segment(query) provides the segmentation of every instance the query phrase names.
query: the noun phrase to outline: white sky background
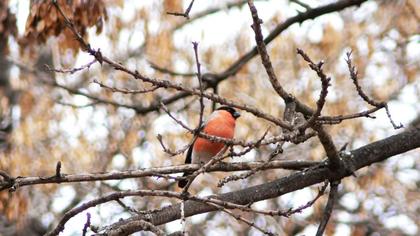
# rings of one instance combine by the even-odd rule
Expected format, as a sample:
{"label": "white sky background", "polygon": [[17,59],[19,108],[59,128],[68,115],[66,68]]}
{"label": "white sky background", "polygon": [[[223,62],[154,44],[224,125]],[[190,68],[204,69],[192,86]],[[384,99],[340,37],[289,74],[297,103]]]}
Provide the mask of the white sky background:
{"label": "white sky background", "polygon": [[[247,25],[252,24],[249,10],[246,6],[240,9],[237,8],[220,12],[196,21],[186,26],[174,35],[175,44],[179,46],[190,45],[193,40],[199,42],[200,48],[218,45],[222,45],[229,40],[233,39],[239,30],[243,30],[244,20]],[[398,123],[408,124],[417,114],[420,109],[418,98],[419,85],[411,85],[405,87],[398,97],[388,104],[394,120]],[[123,210],[112,204],[104,204],[98,207],[90,209],[73,218],[66,224],[64,232],[59,235],[79,235],[86,220],[86,212],[90,212],[92,216],[92,224],[105,225],[103,218],[111,218],[109,222],[114,221],[121,217],[127,217],[127,214],[117,214]],[[324,24],[333,21],[338,30],[342,28],[344,23],[338,13],[332,13],[318,18],[314,21],[307,21],[301,25],[295,24],[287,30],[293,32],[297,37],[306,38],[314,42],[320,41],[322,37]],[[81,131],[91,129],[93,124],[87,121],[95,114],[95,123],[106,118],[106,114],[100,111],[93,114],[93,109],[81,109],[78,119],[71,117],[62,122],[62,128],[66,130],[70,136],[76,138]],[[278,12],[285,16],[291,16],[296,14],[296,9],[303,10],[297,5],[292,5],[291,9],[287,0],[273,0],[264,2],[256,2],[255,4],[263,21],[268,19]],[[364,119],[364,125],[367,131],[374,131],[378,133],[378,138],[383,138],[398,132],[393,130],[385,113],[382,109],[375,114],[378,118],[374,120]],[[399,227],[406,233],[414,235],[419,231],[414,223],[406,216],[398,215],[384,219],[388,228]],[[121,14],[123,19],[130,20],[135,15],[135,10],[145,5],[159,4],[155,1],[143,1],[127,0],[123,9],[113,9],[111,14]],[[19,34],[23,33],[29,9],[29,0],[12,0],[10,4],[17,15]],[[74,197],[75,191],[69,184],[59,188],[55,194],[56,198],[52,208],[57,211],[64,208]],[[291,202],[296,206],[303,204],[314,197],[311,189],[307,188],[281,197],[284,202]],[[135,48],[143,42],[144,38],[140,30],[134,32],[120,32],[128,39],[123,38],[119,45],[123,51],[128,47]],[[102,35],[96,36],[92,29],[90,36],[90,42],[94,48],[101,48],[102,53],[106,55],[113,55],[107,51],[110,42]],[[367,17],[377,8],[376,2],[368,2],[359,9],[351,8],[360,19]],[[163,133],[158,127],[177,127],[170,118],[163,116],[156,121],[156,133]],[[209,5],[216,2],[221,3],[226,1],[205,1],[197,0],[192,8],[191,15],[205,9]],[[420,179],[418,171],[409,174],[402,172],[397,178],[406,183],[414,183]],[[414,156],[402,159],[392,158],[386,162],[393,165],[408,166],[414,162]],[[408,45],[409,58],[420,58],[420,48],[416,42],[419,38]],[[371,76],[376,78],[375,82],[380,84],[381,72],[384,76],[391,71],[376,70],[378,68],[368,68],[367,77]],[[147,151],[137,147],[133,152],[133,158],[144,161],[144,156],[152,157]],[[90,56],[84,53],[79,53],[76,66],[85,64],[91,60]],[[360,201],[354,194],[347,194],[345,198],[350,207]],[[344,224],[340,224],[336,235],[349,235],[350,229]],[[122,180],[119,186],[123,188],[135,188],[135,182],[131,180]],[[87,104],[89,100],[81,96],[75,96],[72,102],[79,105]],[[180,230],[181,226],[178,221],[165,225],[172,231]],[[53,220],[53,214],[47,213],[40,217],[46,225]],[[317,226],[309,225],[302,234],[313,235],[316,230]],[[92,134],[103,136],[107,132],[99,127],[93,127]],[[208,231],[209,235],[232,234],[218,227],[212,234]],[[123,164],[124,159],[117,156],[113,162],[116,169]],[[391,41],[383,42],[384,46],[391,49],[395,48],[395,42]],[[311,213],[313,208],[309,208],[302,212],[302,217]],[[192,221],[197,222],[203,219],[203,215],[193,217]],[[176,69],[181,71],[187,69],[181,62]],[[302,1],[316,6],[320,1]],[[91,196],[86,196],[85,201],[93,199],[95,192]],[[12,44],[12,51],[17,51],[17,46]],[[357,146],[365,145],[365,141],[360,141]],[[250,47],[255,45],[255,41],[249,41]],[[255,204],[261,207],[265,206],[264,202]],[[148,167],[151,165],[146,162],[141,167]],[[263,28],[263,34],[267,35],[268,31]],[[249,27],[249,34],[253,36],[253,32]],[[359,47],[365,47],[362,40]],[[70,130],[64,127],[77,127]],[[129,203],[130,198],[122,200]],[[155,23],[157,27],[161,22],[156,21]],[[184,5],[188,5],[189,1]]]}

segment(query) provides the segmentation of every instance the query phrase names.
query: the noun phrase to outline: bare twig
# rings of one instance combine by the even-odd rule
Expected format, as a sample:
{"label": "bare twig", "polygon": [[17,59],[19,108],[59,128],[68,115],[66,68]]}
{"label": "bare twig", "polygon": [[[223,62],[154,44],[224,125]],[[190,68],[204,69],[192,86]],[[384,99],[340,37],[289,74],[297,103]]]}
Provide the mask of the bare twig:
{"label": "bare twig", "polygon": [[[57,10],[64,19],[64,22],[66,25],[72,32],[75,36],[77,41],[78,41],[81,46],[82,50],[88,51],[90,54],[94,55],[97,53],[95,52],[94,52],[88,43],[86,43],[82,36],[76,29],[74,25],[64,13],[59,5],[57,0],[53,0],[51,1]],[[95,56],[96,59],[102,64],[100,59],[99,61]]]}
{"label": "bare twig", "polygon": [[171,149],[167,147],[164,143],[163,138],[161,134],[158,134],[156,137],[158,140],[164,152],[170,155],[171,156],[175,156],[180,154],[184,152],[189,146],[189,145],[179,150],[174,152],[175,151],[169,150]]}
{"label": "bare twig", "polygon": [[[127,205],[119,199],[116,199],[115,202],[116,202],[123,208],[127,211],[130,212],[137,214],[141,214],[141,212],[135,209],[134,208]],[[108,187],[110,187],[109,185]]]}
{"label": "bare twig", "polygon": [[248,205],[242,205],[226,201],[221,200],[212,196],[202,198],[191,196],[190,199],[196,201],[202,201],[206,203],[211,203],[219,205],[225,208],[236,209],[247,212],[272,216],[278,216],[289,217],[294,214],[302,212],[305,209],[311,206],[324,194],[326,189],[328,185],[328,181],[325,181],[323,186],[319,189],[317,194],[314,199],[310,200],[305,204],[296,208],[295,209],[291,208],[287,210],[261,210],[253,209]]}
{"label": "bare twig", "polygon": [[117,92],[125,94],[140,94],[152,92],[158,89],[160,87],[152,87],[148,89],[135,90],[131,90],[122,88],[119,88],[108,86],[101,82],[95,79],[95,80],[92,82],[98,84],[100,87],[105,88],[113,92]]}
{"label": "bare twig", "polygon": [[64,230],[64,226],[68,220],[87,209],[104,203],[122,198],[130,196],[152,196],[171,197],[180,198],[180,194],[175,192],[155,190],[139,190],[135,191],[129,191],[115,192],[105,196],[87,202],[65,213],[61,219],[56,227],[46,234],[46,236],[57,236],[60,232]]}
{"label": "bare twig", "polygon": [[[313,205],[324,193],[328,185],[328,182],[326,181],[325,180],[324,184],[319,190],[317,195],[313,200],[309,201],[305,204],[295,209],[291,209],[284,214],[285,216],[289,216],[293,214],[303,212],[301,211]],[[278,215],[282,215],[283,214],[277,213]]]}
{"label": "bare twig", "polygon": [[[81,91],[78,89],[69,87],[65,85],[60,84],[55,81],[47,80],[42,79],[41,81],[49,85],[66,90],[67,91],[72,94],[82,95],[83,96],[90,99],[94,102],[87,105],[77,106],[78,108],[82,107],[91,106],[91,105],[100,103],[105,104],[111,105],[115,107],[122,107],[137,110],[136,106],[132,105],[124,104],[98,97],[90,94],[86,92]],[[61,102],[62,105],[65,105],[76,106],[72,104],[68,104]]]}
{"label": "bare twig", "polygon": [[248,1],[246,0],[239,0],[241,1],[227,3],[227,4],[223,6],[211,7],[201,12],[197,13],[190,17],[188,21],[184,21],[176,25],[172,30],[173,31],[177,30],[183,27],[187,24],[204,17],[217,12],[230,9],[236,7],[240,7],[246,3]]}
{"label": "bare twig", "polygon": [[158,236],[164,236],[166,235],[164,231],[160,229],[156,226],[149,222],[145,220],[137,220],[139,221],[132,222],[117,229],[115,231],[112,235],[128,235],[124,232],[132,230],[134,228],[138,230],[136,231],[149,231],[153,233]]}
{"label": "bare twig", "polygon": [[312,8],[307,4],[306,4],[299,0],[289,0],[289,1],[297,4],[303,7],[307,10],[309,10]]}
{"label": "bare twig", "polygon": [[353,114],[346,115],[330,116],[321,116],[317,119],[317,123],[326,124],[336,124],[340,123],[345,120],[353,119],[363,117],[372,118],[370,119],[374,119],[377,117],[370,115],[373,113],[377,111],[382,108],[375,107],[374,108],[360,112]]}
{"label": "bare twig", "polygon": [[[197,126],[195,130],[195,136],[199,133],[203,124],[203,117],[205,106],[204,107],[203,88],[201,72],[201,65],[198,58],[198,43],[196,42],[192,42],[193,46],[194,52],[197,68],[197,76],[199,84],[200,94],[199,98],[200,106],[200,110],[199,121]],[[196,137],[194,137],[195,140]]]}
{"label": "bare twig", "polygon": [[324,72],[323,73],[322,67],[324,63],[323,61],[318,62],[320,63],[315,64],[304,51],[298,48],[297,53],[303,57],[303,59],[309,63],[310,68],[316,72],[321,81],[322,87],[321,85],[321,90],[319,98],[316,103],[317,103],[317,108],[315,111],[307,121],[307,122],[298,127],[301,132],[303,132],[306,128],[311,127],[315,124],[316,119],[320,116],[321,112],[326,100],[325,100],[328,93],[328,87],[330,86],[329,81],[330,83],[331,78],[327,77]]}
{"label": "bare twig", "polygon": [[56,165],[56,169],[55,176],[58,178],[62,177],[61,176],[61,161],[58,161]]}
{"label": "bare twig", "polygon": [[362,89],[359,83],[358,82],[358,73],[356,69],[352,64],[351,60],[351,56],[352,52],[351,51],[346,53],[346,60],[348,67],[350,75],[350,77],[353,82],[360,97],[367,103],[379,109],[384,108],[385,108],[386,112],[387,115],[394,129],[398,129],[404,127],[401,123],[398,125],[394,122],[389,111],[389,110],[388,106],[386,102],[378,102],[370,98],[366,94]]}
{"label": "bare twig", "polygon": [[290,94],[286,92],[278,80],[269,57],[262,34],[261,29],[262,20],[259,18],[257,10],[252,0],[248,0],[248,4],[251,12],[253,21],[252,28],[255,33],[255,39],[257,46],[257,48],[264,66],[270,82],[272,86],[279,96],[286,100],[294,100],[294,97]]}
{"label": "bare twig", "polygon": [[[283,142],[282,142],[278,144],[276,148],[270,155],[267,161],[265,162],[264,163],[248,172],[238,175],[233,175],[226,177],[219,181],[218,186],[218,187],[222,187],[225,184],[229,182],[248,178],[248,177],[253,175],[264,168],[273,158],[283,151],[282,148],[282,146]],[[260,143],[264,139],[269,130],[270,129],[267,129],[263,136],[260,139]],[[247,151],[249,150],[244,150]]]}
{"label": "bare twig", "polygon": [[188,181],[187,183],[184,187],[182,193],[184,195],[188,194],[188,190],[192,183],[195,178],[199,175],[203,173],[208,172],[209,168],[215,164],[221,161],[225,158],[229,157],[230,156],[225,156],[223,155],[226,151],[228,148],[228,146],[225,146],[218,154],[210,159],[210,161],[209,161],[197,170],[187,177]]}
{"label": "bare twig", "polygon": [[82,235],[85,236],[86,236],[87,232],[87,229],[90,227],[91,223],[91,216],[89,212],[86,215],[87,218],[82,231]]}
{"label": "bare twig", "polygon": [[176,72],[163,67],[161,67],[154,63],[150,61],[148,61],[151,67],[156,70],[162,73],[167,74],[173,76],[178,76],[191,77],[196,76],[196,73],[186,73]]}
{"label": "bare twig", "polygon": [[149,231],[154,233],[155,235],[160,236],[164,236],[166,235],[165,232],[149,222],[142,220],[139,221],[134,223],[136,224],[140,224],[144,231]]}
{"label": "bare twig", "polygon": [[317,135],[325,151],[329,161],[329,165],[330,169],[335,170],[337,170],[340,166],[339,152],[338,151],[330,134],[320,125],[313,126],[315,127],[313,128],[318,132]]}
{"label": "bare twig", "polygon": [[243,222],[249,226],[254,228],[256,229],[265,235],[273,236],[276,235],[258,226],[253,222],[250,221],[238,214],[236,214],[229,210],[217,204],[211,203],[208,204],[211,205],[224,212],[231,216],[237,220]]}
{"label": "bare twig", "polygon": [[341,181],[335,181],[331,183],[330,187],[330,191],[328,201],[326,206],[324,212],[321,222],[317,231],[316,236],[322,236],[324,232],[331,215],[334,205],[335,202],[337,198],[338,186],[340,182]]}
{"label": "bare twig", "polygon": [[5,182],[13,182],[14,180],[14,178],[9,175],[9,174],[4,171],[0,170],[0,176],[2,176]]}
{"label": "bare twig", "polygon": [[68,73],[73,74],[77,72],[85,69],[89,69],[93,64],[97,62],[97,60],[95,59],[90,62],[86,64],[79,67],[77,67],[70,69],[59,69],[51,68],[47,65],[44,65],[47,71],[51,72],[62,73]]}
{"label": "bare twig", "polygon": [[172,12],[167,12],[167,14],[177,16],[182,16],[188,19],[189,19],[189,14],[192,8],[194,1],[195,0],[191,0],[190,4],[189,5],[185,11],[184,13]]}

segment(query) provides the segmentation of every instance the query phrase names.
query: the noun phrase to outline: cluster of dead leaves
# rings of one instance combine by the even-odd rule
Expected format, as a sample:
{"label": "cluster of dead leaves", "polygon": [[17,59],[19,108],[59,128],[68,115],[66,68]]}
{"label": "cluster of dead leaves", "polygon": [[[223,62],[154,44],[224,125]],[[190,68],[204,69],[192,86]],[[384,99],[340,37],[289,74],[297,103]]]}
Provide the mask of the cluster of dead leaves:
{"label": "cluster of dead leaves", "polygon": [[[33,47],[37,45],[43,44],[52,36],[58,37],[59,43],[61,49],[71,49],[76,52],[79,48],[79,45],[72,34],[68,29],[64,20],[60,13],[50,1],[36,1],[31,4],[30,9],[30,13],[27,20],[25,34],[19,41],[19,43],[22,48]],[[107,17],[104,0],[93,0],[89,1],[77,0],[70,1],[62,0],[58,0],[58,4],[66,16],[74,25],[82,37],[86,37],[86,32],[89,27],[96,26],[97,33],[101,33],[103,26],[103,21],[107,19]]]}
{"label": "cluster of dead leaves", "polygon": [[8,1],[0,1],[0,49],[0,53],[7,53],[7,49],[6,45],[7,39],[11,36],[16,37],[17,34],[16,19],[15,15],[11,13],[8,7]]}

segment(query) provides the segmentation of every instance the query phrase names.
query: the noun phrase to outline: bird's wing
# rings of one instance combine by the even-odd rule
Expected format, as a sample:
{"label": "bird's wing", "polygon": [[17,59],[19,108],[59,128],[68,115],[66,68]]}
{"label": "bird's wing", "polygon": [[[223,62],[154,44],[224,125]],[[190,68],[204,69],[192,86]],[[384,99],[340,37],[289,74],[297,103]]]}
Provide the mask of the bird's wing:
{"label": "bird's wing", "polygon": [[192,143],[189,148],[187,152],[186,158],[185,160],[185,164],[191,164],[192,158],[192,154],[194,143]]}

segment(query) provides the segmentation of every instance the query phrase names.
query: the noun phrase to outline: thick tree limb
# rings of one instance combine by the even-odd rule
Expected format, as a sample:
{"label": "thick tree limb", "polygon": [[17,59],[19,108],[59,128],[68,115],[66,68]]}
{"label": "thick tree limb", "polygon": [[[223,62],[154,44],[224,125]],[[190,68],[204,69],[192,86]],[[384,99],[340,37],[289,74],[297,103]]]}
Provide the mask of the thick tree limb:
{"label": "thick tree limb", "polygon": [[[233,192],[217,195],[221,200],[243,205],[259,201],[276,197],[322,182],[327,179],[331,181],[339,180],[352,174],[342,168],[332,171],[325,164],[319,166],[310,168],[304,171],[298,172],[271,182],[259,185]],[[356,170],[370,165],[374,163],[383,161],[391,157],[420,147],[420,129],[416,128],[367,145],[352,151],[348,161],[352,163]],[[161,225],[175,220],[180,218],[179,204],[175,204],[161,209],[147,215],[147,220],[154,225]],[[213,206],[192,201],[185,201],[185,217],[216,210],[218,209]],[[144,220],[146,216],[139,215],[117,222],[106,229],[103,235],[110,235],[120,227],[124,227],[134,221]],[[137,231],[141,229],[132,228],[131,232],[125,232],[129,234]]]}

